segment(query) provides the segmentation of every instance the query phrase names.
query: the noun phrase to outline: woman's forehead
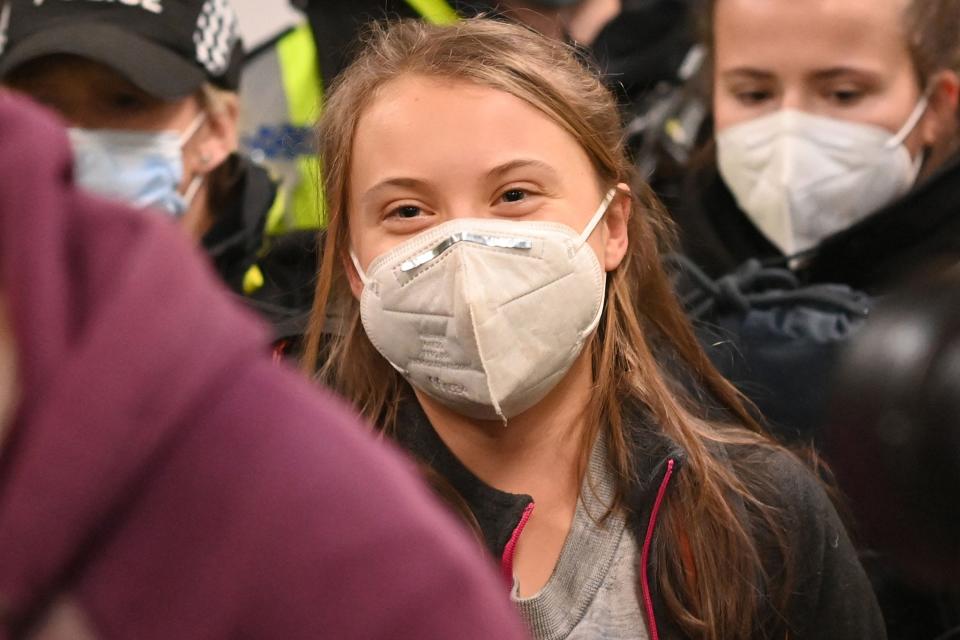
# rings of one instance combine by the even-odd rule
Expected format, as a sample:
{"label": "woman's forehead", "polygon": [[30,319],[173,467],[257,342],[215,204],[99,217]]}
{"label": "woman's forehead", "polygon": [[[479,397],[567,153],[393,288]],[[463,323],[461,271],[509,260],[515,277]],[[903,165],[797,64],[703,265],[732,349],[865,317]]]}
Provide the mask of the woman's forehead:
{"label": "woman's forehead", "polygon": [[741,67],[765,68],[775,72],[779,70],[811,71],[843,66],[864,66],[876,71],[898,66],[909,59],[909,48],[903,26],[905,0],[717,0],[714,24],[715,53],[718,72]]}
{"label": "woman's forehead", "polygon": [[505,91],[465,81],[408,76],[388,83],[360,116],[354,141],[351,166],[355,175],[367,176],[411,173],[461,175],[465,177],[490,170],[520,158],[532,159],[551,166],[555,171],[582,170],[582,163],[589,163],[586,153],[576,139],[548,115],[528,102]]}

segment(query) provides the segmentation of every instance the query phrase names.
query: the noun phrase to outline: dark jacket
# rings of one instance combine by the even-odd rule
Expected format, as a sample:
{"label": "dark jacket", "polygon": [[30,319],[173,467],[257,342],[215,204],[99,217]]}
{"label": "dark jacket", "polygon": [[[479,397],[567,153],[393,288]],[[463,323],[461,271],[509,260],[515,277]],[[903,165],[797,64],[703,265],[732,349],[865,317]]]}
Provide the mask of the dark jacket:
{"label": "dark jacket", "polygon": [[0,638],[402,638],[522,638],[523,634],[497,577],[459,526],[436,505],[402,457],[374,441],[340,401],[269,358],[267,328],[225,294],[210,269],[180,231],[159,216],[148,216],[76,191],[65,131],[50,118],[0,93],[0,289],[11,320],[19,361],[19,403],[8,437],[0,445]]}
{"label": "dark jacket", "polygon": [[243,296],[244,290],[243,281],[250,268],[254,266],[264,245],[266,220],[277,194],[276,187],[266,171],[241,154],[232,154],[216,172],[221,180],[211,198],[211,208],[213,212],[213,223],[201,239],[201,245],[212,261],[215,269],[231,291]]}
{"label": "dark jacket", "polygon": [[[907,194],[853,226],[824,240],[805,264],[795,271],[803,281],[809,283],[840,283],[873,294],[884,293],[896,285],[956,265],[960,260],[960,155],[955,155],[948,163],[920,182]],[[673,212],[681,231],[684,252],[715,278],[728,273],[751,258],[776,260],[783,257],[782,253],[762,235],[739,208],[713,165],[691,174],[686,192],[690,197]]]}
{"label": "dark jacket", "polygon": [[628,106],[628,111],[635,112],[654,89],[660,84],[678,84],[678,74],[684,60],[694,43],[694,35],[689,18],[691,0],[624,0],[619,14],[603,27],[589,47],[607,84]]}
{"label": "dark jacket", "polygon": [[[816,477],[788,453],[749,452],[755,464],[762,467],[771,481],[772,494],[762,497],[783,512],[790,549],[796,556],[798,577],[788,611],[778,612],[766,606],[755,637],[782,640],[787,632],[792,640],[815,638],[822,640],[881,639],[886,637],[882,617],[869,583],[836,512]],[[683,469],[685,455],[679,447],[658,433],[641,411],[633,410],[627,415],[639,482],[628,492],[629,523],[645,563],[639,570],[642,604],[650,638],[678,639],[682,638],[657,589],[657,571],[652,546],[678,544],[660,534],[658,518],[664,502],[672,499],[672,489]],[[396,438],[403,447],[446,479],[470,507],[479,524],[486,547],[500,563],[505,580],[512,581],[514,549],[533,504],[531,496],[509,494],[488,486],[471,473],[442,442],[417,402],[409,400],[401,405]],[[769,553],[765,559],[770,575],[780,574],[779,555]],[[770,534],[759,531],[760,548],[770,550],[774,542]]]}
{"label": "dark jacket", "polygon": [[290,343],[298,342],[305,330],[312,303],[318,264],[318,232],[314,230],[295,231],[272,237],[265,236],[267,218],[276,200],[278,189],[265,170],[240,154],[233,154],[222,169],[225,179],[212,203],[216,216],[213,224],[202,238],[202,245],[224,283],[272,325],[275,340]]}
{"label": "dark jacket", "polygon": [[[845,425],[826,422],[828,403],[843,404],[843,397],[835,397],[834,369],[843,348],[865,323],[869,326],[869,315],[785,299],[775,305],[773,292],[766,291],[767,305],[720,305],[708,317],[709,326],[701,326],[701,344],[718,368],[764,411],[780,437],[811,439],[831,438],[830,430],[842,430]],[[899,199],[851,227],[824,240],[803,265],[793,270],[800,285],[842,284],[872,295],[865,296],[855,290],[839,295],[851,304],[862,298],[866,310],[874,298],[916,279],[947,270],[960,262],[960,154]],[[676,210],[686,252],[725,285],[736,279],[734,269],[751,256],[782,262],[783,255],[759,233],[740,208],[714,168],[693,175],[687,206]],[[890,639],[935,638],[955,625],[960,613],[955,596],[919,590],[901,575],[886,558],[873,554],[865,561],[886,618]],[[744,299],[734,287],[719,286],[721,293],[732,291]],[[891,512],[888,517],[899,518],[902,514]]]}

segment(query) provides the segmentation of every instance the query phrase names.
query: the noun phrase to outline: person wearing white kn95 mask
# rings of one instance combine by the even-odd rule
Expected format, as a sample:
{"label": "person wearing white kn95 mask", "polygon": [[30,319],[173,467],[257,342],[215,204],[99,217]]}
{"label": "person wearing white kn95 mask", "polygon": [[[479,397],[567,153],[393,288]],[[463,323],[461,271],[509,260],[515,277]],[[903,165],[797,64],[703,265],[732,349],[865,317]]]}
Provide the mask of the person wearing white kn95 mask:
{"label": "person wearing white kn95 mask", "polygon": [[454,507],[499,565],[512,600],[537,640],[694,638],[884,638],[877,603],[842,525],[818,481],[805,465],[765,435],[730,384],[721,378],[699,347],[660,263],[670,228],[663,208],[629,162],[616,100],[569,46],[508,22],[468,18],[448,27],[406,22],[372,28],[358,57],[341,75],[329,95],[319,129],[329,220],[303,365],[308,372],[346,397],[378,430],[408,451],[450,506]]}
{"label": "person wearing white kn95 mask", "polygon": [[[702,39],[708,53],[714,129],[711,164],[691,170],[686,206],[676,212],[686,252],[708,274],[683,294],[690,301],[717,283],[715,300],[690,306],[702,329],[701,342],[719,368],[764,412],[772,429],[786,441],[821,444],[850,426],[828,418],[829,402],[837,408],[847,403],[832,388],[840,353],[870,320],[873,301],[902,287],[912,288],[926,278],[946,275],[960,263],[960,157],[957,131],[960,47],[960,3],[956,0],[705,0],[702,4]],[[960,603],[948,593],[936,593],[918,585],[880,554],[867,566],[892,640],[947,637],[960,619]],[[869,546],[875,532],[859,525],[860,539]],[[888,516],[895,521],[902,516],[892,508]]]}
{"label": "person wearing white kn95 mask", "polygon": [[692,168],[683,202],[676,212],[687,254],[713,277],[728,273],[750,258],[783,262],[783,257],[800,257],[786,262],[805,283],[842,283],[872,293],[881,293],[896,284],[960,262],[960,218],[954,205],[960,198],[960,163],[957,108],[960,85],[956,66],[960,55],[960,3],[952,0],[707,0],[702,4],[703,42],[710,56],[715,163]]}
{"label": "person wearing white kn95 mask", "polygon": [[[432,228],[373,260],[365,274],[352,250],[351,257],[365,288],[361,301],[361,316],[366,334],[382,354],[405,378],[457,412],[480,419],[507,421],[538,403],[569,370],[600,321],[604,298],[605,272],[587,242],[615,198],[618,190],[611,188],[581,234],[555,222],[456,218]],[[448,331],[446,318],[435,322],[433,310],[419,314],[418,310],[436,308],[437,290],[452,282],[456,285],[447,301],[453,332]],[[558,306],[558,301],[565,306],[565,313],[543,314],[544,309]],[[430,323],[439,329],[423,336]]]}

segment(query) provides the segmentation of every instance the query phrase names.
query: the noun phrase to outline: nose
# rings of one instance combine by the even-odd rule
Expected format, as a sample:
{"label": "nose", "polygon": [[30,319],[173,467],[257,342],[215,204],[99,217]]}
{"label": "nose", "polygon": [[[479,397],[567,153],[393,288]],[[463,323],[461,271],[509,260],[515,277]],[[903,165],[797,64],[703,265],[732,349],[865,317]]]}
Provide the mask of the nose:
{"label": "nose", "polygon": [[790,86],[785,88],[781,96],[780,103],[778,107],[781,111],[787,109],[800,111],[811,112],[812,107],[808,93],[802,86]]}
{"label": "nose", "polygon": [[449,220],[464,218],[479,218],[492,217],[488,207],[484,206],[483,202],[474,197],[462,196],[464,197],[448,197],[445,205],[446,207],[444,219]]}

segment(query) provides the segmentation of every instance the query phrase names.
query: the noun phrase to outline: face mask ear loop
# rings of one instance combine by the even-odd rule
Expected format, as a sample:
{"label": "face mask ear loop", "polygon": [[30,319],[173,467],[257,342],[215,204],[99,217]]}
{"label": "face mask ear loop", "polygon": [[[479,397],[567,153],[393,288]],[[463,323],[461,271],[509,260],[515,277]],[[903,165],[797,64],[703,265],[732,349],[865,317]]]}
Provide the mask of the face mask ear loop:
{"label": "face mask ear loop", "polygon": [[932,89],[927,89],[924,93],[913,111],[900,131],[891,138],[886,144],[886,148],[895,148],[901,145],[917,126],[920,120],[926,112],[929,106],[929,96]]}
{"label": "face mask ear loop", "polygon": [[184,202],[187,209],[190,207],[196,195],[203,183],[205,176],[204,174],[199,174],[192,179],[183,195]]}
{"label": "face mask ear loop", "polygon": [[358,259],[356,255],[352,249],[349,252],[350,258],[362,283],[366,286],[369,286],[370,281],[364,271],[361,267]]}
{"label": "face mask ear loop", "polygon": [[585,244],[595,229],[606,213],[617,194],[618,190],[615,186],[609,190],[601,203],[584,230],[579,237],[579,246]]}
{"label": "face mask ear loop", "polygon": [[180,147],[183,148],[190,141],[207,119],[207,114],[205,111],[201,111],[193,120],[186,130],[180,135],[179,142]]}

